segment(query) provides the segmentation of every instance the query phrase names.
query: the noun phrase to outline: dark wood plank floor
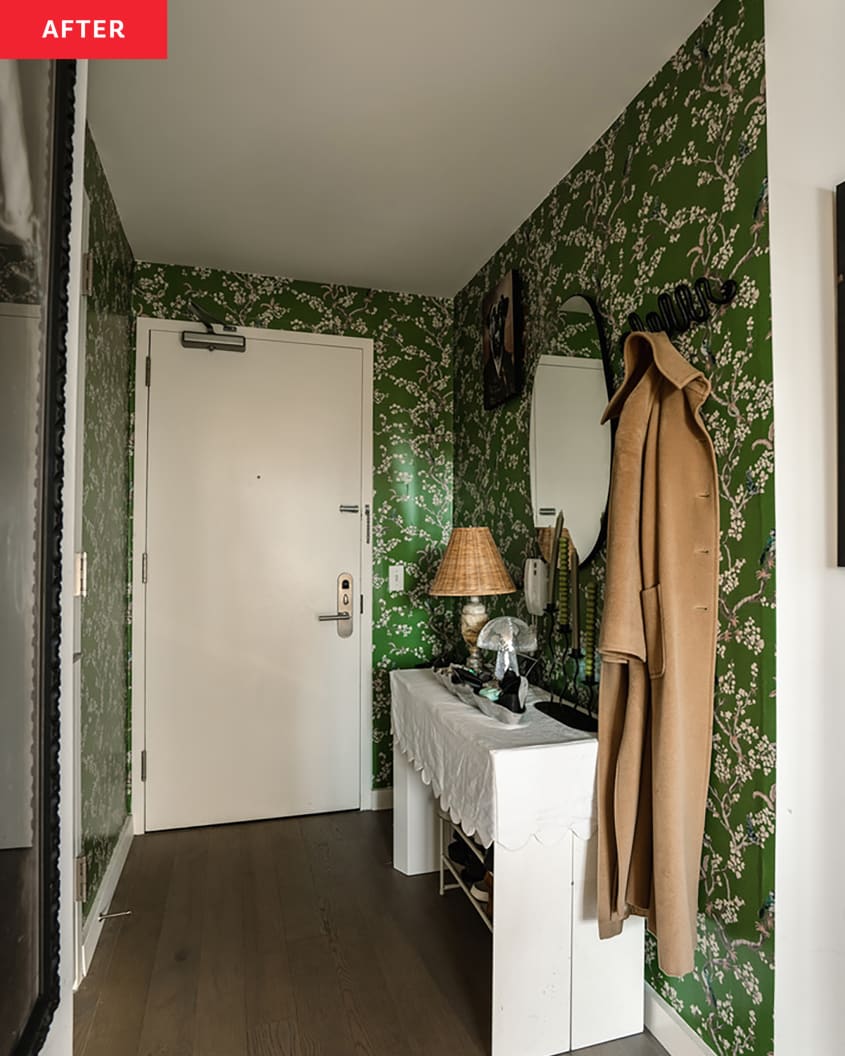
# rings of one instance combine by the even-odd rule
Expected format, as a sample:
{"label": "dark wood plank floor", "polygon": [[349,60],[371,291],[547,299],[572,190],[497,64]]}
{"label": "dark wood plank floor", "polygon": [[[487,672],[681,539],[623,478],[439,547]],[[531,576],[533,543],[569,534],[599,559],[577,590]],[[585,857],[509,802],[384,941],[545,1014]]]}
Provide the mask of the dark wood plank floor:
{"label": "dark wood plank floor", "polygon": [[[135,840],[111,909],[132,909],[132,915],[107,922],[88,976],[76,996],[74,1056],[485,1056],[489,1049],[491,947],[489,934],[459,891],[440,898],[434,877],[405,878],[390,868],[391,814],[356,812],[153,834]],[[648,1035],[581,1051],[583,1056],[659,1056],[665,1051]]]}

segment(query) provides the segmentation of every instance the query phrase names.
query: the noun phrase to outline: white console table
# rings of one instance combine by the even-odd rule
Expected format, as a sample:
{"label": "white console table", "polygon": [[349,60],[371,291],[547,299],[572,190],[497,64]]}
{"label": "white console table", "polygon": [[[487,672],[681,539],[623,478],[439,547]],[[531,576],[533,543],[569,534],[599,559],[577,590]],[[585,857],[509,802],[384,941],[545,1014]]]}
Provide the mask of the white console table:
{"label": "white console table", "polygon": [[455,698],[429,670],[391,671],[394,784],[394,868],[407,875],[437,871],[439,851],[437,803],[467,833],[486,845],[495,844],[491,1056],[551,1056],[640,1032],[643,1028],[643,921],[631,918],[620,936],[600,942],[596,914],[595,772],[597,743],[593,736],[569,729],[531,708],[519,727],[508,728]]}

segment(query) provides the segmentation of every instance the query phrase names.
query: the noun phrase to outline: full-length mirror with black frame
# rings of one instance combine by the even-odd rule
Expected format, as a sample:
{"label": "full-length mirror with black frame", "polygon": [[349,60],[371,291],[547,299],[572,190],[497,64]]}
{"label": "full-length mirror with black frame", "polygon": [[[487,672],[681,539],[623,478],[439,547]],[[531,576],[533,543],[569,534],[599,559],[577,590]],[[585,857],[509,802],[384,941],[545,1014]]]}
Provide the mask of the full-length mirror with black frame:
{"label": "full-length mirror with black frame", "polygon": [[0,1056],[30,1056],[41,1049],[58,1001],[58,847],[58,737],[61,495],[70,217],[75,70],[74,62],[0,60]]}
{"label": "full-length mirror with black frame", "polygon": [[604,538],[612,449],[612,428],[601,424],[601,417],[613,388],[608,345],[596,302],[586,294],[578,293],[565,298],[551,334],[548,351],[540,356],[534,376],[530,431],[530,463],[532,504],[535,528],[551,528],[561,512],[582,566],[587,565],[601,548]]}

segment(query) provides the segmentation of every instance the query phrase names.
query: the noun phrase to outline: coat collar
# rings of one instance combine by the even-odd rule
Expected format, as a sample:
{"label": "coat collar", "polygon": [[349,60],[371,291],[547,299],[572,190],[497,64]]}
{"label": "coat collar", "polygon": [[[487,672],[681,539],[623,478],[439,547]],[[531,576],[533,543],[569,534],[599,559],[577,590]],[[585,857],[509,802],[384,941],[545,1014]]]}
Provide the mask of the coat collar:
{"label": "coat collar", "polygon": [[625,378],[611,399],[601,419],[602,423],[620,414],[623,405],[652,363],[662,375],[677,389],[684,389],[694,382],[695,396],[689,395],[696,407],[703,403],[710,391],[710,383],[700,371],[688,363],[669,340],[665,333],[635,332],[629,334],[624,345]]}

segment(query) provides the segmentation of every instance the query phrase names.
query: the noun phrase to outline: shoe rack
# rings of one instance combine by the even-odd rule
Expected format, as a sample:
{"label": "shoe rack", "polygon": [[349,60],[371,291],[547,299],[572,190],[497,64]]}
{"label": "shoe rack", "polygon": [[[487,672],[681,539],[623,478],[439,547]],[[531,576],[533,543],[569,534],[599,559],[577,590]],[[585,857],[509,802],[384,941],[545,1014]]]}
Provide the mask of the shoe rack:
{"label": "shoe rack", "polygon": [[[482,864],[484,864],[484,855],[475,844],[451,818],[438,808],[439,852],[439,890],[441,897],[446,891],[461,889],[490,932],[493,933],[493,921],[485,910],[484,905],[474,898],[468,885],[464,882],[455,866],[449,858],[446,852],[448,845],[448,834],[452,829]],[[447,872],[453,878],[454,882],[447,882]]]}

